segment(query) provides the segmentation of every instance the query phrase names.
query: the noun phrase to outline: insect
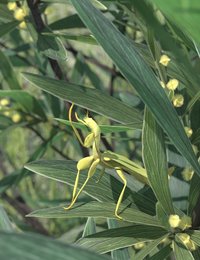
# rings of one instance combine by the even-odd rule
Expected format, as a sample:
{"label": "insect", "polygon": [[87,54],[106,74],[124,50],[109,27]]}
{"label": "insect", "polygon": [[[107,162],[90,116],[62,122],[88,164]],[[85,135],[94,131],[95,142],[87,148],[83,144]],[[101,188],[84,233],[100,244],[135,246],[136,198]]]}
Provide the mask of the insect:
{"label": "insect", "polygon": [[[119,196],[116,206],[114,215],[119,219],[123,219],[119,214],[119,208],[122,201],[125,190],[127,185],[127,181],[125,176],[124,171],[132,175],[138,180],[148,185],[148,180],[146,170],[140,166],[130,160],[124,156],[115,153],[110,151],[100,152],[101,132],[100,127],[92,118],[87,115],[81,120],[75,112],[76,119],[90,129],[90,132],[83,141],[80,136],[76,128],[74,127],[72,119],[72,111],[74,104],[72,104],[69,110],[69,120],[75,134],[82,145],[87,148],[92,148],[91,155],[83,158],[78,161],[77,166],[77,170],[78,170],[74,185],[72,196],[72,200],[69,206],[64,208],[66,211],[72,208],[78,197],[83,190],[89,180],[95,173],[97,166],[100,165],[102,166],[102,170],[98,182],[99,182],[104,173],[106,168],[114,169],[122,181],[124,185]],[[86,169],[88,169],[87,177],[85,181],[78,191],[78,187],[80,172]]]}

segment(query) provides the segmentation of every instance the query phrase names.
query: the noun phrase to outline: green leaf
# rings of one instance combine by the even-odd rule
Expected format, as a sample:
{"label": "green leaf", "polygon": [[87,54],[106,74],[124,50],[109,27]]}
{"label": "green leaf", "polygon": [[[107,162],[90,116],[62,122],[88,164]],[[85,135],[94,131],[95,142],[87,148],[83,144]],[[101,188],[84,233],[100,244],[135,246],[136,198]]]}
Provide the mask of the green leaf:
{"label": "green leaf", "polygon": [[[85,203],[75,203],[74,207],[67,211],[63,209],[64,205],[66,208],[66,204],[56,207],[38,210],[37,210],[33,212],[28,215],[29,217],[58,218],[63,218],[86,217],[96,217],[118,219],[114,214],[116,206],[116,204],[107,202],[102,202],[104,203],[94,201],[93,202]],[[120,211],[120,215],[124,220],[124,221],[151,226],[161,226],[160,222],[154,217],[146,214],[142,212],[137,209],[129,208],[124,208],[122,204],[122,207],[120,207],[121,213]]]}
{"label": "green leaf", "polygon": [[135,88],[143,101],[148,107],[160,125],[180,152],[188,161],[193,167],[200,176],[200,167],[189,140],[175,110],[162,87],[161,87],[159,82],[151,70],[144,61],[133,44],[119,32],[115,26],[99,11],[93,7],[89,0],[82,1],[80,0],[72,0],[72,3],[83,21],[91,31],[97,40],[106,52],[118,67],[122,73]]}
{"label": "green leaf", "polygon": [[[43,35],[42,33],[38,33],[35,29],[35,28],[31,22],[27,22],[27,29],[28,29],[33,40],[37,48],[36,47],[36,51],[38,51],[44,55],[52,59],[64,61],[67,59],[67,52],[60,38],[56,37],[55,38],[47,35]],[[51,33],[51,30],[47,28],[45,32],[44,30],[43,33]]]}
{"label": "green leaf", "polygon": [[42,35],[48,35],[50,37],[61,37],[68,40],[73,40],[78,41],[84,43],[95,45],[99,45],[98,44],[95,39],[92,35],[82,34],[84,35],[76,35],[64,33],[46,33]]}
{"label": "green leaf", "polygon": [[[199,190],[200,184],[200,180],[199,176],[195,173],[194,174],[191,181],[190,186],[188,201],[188,215],[192,216],[193,210],[194,210],[196,205],[198,206],[196,209],[197,212],[199,212],[199,208],[198,201],[200,197],[200,188]],[[193,216],[193,221],[200,224],[199,221],[199,217],[195,212]]]}
{"label": "green leaf", "polygon": [[166,259],[172,251],[171,247],[170,246],[169,244],[168,246],[166,246],[160,249],[159,252],[158,252],[154,255],[151,257],[149,257],[149,260],[157,260]]}
{"label": "green leaf", "polygon": [[20,22],[18,21],[12,21],[7,23],[1,24],[0,25],[0,37],[1,37],[13,30]]}
{"label": "green leaf", "polygon": [[46,116],[38,100],[27,92],[26,92],[22,90],[0,90],[0,96],[1,98],[5,97],[6,98],[10,98],[17,102],[26,112],[34,113],[42,117],[42,118],[46,118]]}
{"label": "green leaf", "polygon": [[149,241],[160,238],[166,234],[167,234],[167,231],[159,227],[146,226],[142,225],[133,225],[135,226],[130,226],[113,229],[112,229],[94,234],[79,240],[77,244],[90,250],[99,253],[105,253],[114,250],[131,246],[139,242],[144,242]]}
{"label": "green leaf", "polygon": [[11,223],[9,219],[7,214],[4,209],[3,206],[0,205],[0,230],[3,231],[13,231],[13,228]]}
{"label": "green leaf", "polygon": [[140,252],[135,255],[135,259],[140,260],[146,259],[144,258],[149,254],[161,243],[163,239],[167,238],[169,234],[165,234],[165,235],[160,237],[152,242],[151,242],[147,245],[141,250],[140,251]]}
{"label": "green leaf", "polygon": [[[75,178],[77,173],[76,162],[70,161],[55,160],[49,161],[42,160],[30,163],[25,166],[29,170],[48,178],[64,183],[68,183],[70,185],[74,186]],[[90,196],[100,201],[105,202],[117,201],[123,186],[122,183],[117,180],[109,174],[104,174],[101,180],[97,185],[96,180],[96,176],[101,173],[99,169],[95,174],[90,180],[90,182],[86,186],[83,192],[85,192]],[[137,193],[127,188],[124,196],[123,205],[128,205],[132,204],[138,206],[138,208],[146,213],[153,214],[155,207],[154,202],[149,198],[141,193]],[[86,171],[83,171],[80,177],[80,185],[82,185],[86,177]]]}
{"label": "green leaf", "polygon": [[[125,260],[130,259],[130,255],[128,249],[129,248],[123,248],[121,249],[120,249],[112,251],[111,252],[112,259],[119,260]],[[113,219],[109,219],[107,220],[108,226],[109,229],[119,228],[120,226],[119,222]]]}
{"label": "green leaf", "polygon": [[[49,23],[49,27],[53,30],[62,30],[76,28],[85,28],[85,26],[83,22],[81,20],[77,14],[73,14],[73,15],[60,19],[50,24]],[[63,1],[66,2],[65,0]]]}
{"label": "green leaf", "polygon": [[174,213],[174,209],[172,203],[171,195],[170,194],[168,177],[167,164],[166,152],[163,132],[159,125],[156,122],[150,111],[146,108],[145,113],[143,133],[143,157],[145,166],[150,184],[158,200],[162,206],[165,212],[170,215]]}
{"label": "green leaf", "polygon": [[153,0],[153,3],[157,5],[169,18],[177,23],[182,28],[196,40],[200,43],[200,39],[199,34],[198,25],[200,21],[199,12],[198,14],[200,7],[200,3],[198,0],[186,1],[179,0],[175,1],[171,0],[167,1],[157,0]]}
{"label": "green leaf", "polygon": [[[127,126],[119,125],[99,125],[100,128],[102,133],[106,134],[111,133],[125,132],[129,130],[132,130],[132,128]],[[87,130],[87,127],[81,123],[77,122],[73,122],[73,124],[75,127],[75,128],[83,130]],[[69,120],[59,119],[60,118],[56,118],[54,119],[66,125],[71,126],[71,124]]]}
{"label": "green leaf", "polygon": [[195,260],[199,260],[200,258],[200,249],[198,249],[192,252],[193,254],[193,256]]}
{"label": "green leaf", "polygon": [[191,99],[187,105],[187,107],[185,111],[185,114],[189,112],[190,110],[191,112],[191,110],[195,104],[200,98],[200,91],[195,94],[197,95],[194,95],[192,99]]}
{"label": "green leaf", "polygon": [[13,21],[13,13],[9,10],[8,10],[7,6],[0,4],[0,21],[6,22]]}
{"label": "green leaf", "polygon": [[3,77],[8,84],[11,89],[19,89],[21,88],[16,75],[14,71],[11,63],[9,59],[5,54],[4,56],[3,50],[2,52],[0,48],[0,70],[3,76]]}
{"label": "green leaf", "polygon": [[44,77],[26,73],[24,73],[25,78],[29,81],[36,86],[49,93],[62,99],[69,101],[87,109],[108,117],[116,121],[121,123],[126,124],[130,127],[137,128],[141,128],[142,122],[142,118],[140,113],[137,109],[131,108],[125,104],[114,98],[105,94],[98,90],[69,83],[65,81],[60,81]]}
{"label": "green leaf", "polygon": [[185,246],[182,242],[177,235],[176,235],[174,243],[174,251],[176,260],[194,260],[194,259],[191,253]]}
{"label": "green leaf", "polygon": [[74,246],[67,245],[65,244],[46,237],[33,234],[22,234],[8,233],[0,232],[0,258],[4,259],[27,260],[34,260],[32,259],[43,260],[45,259],[52,260],[56,259],[59,260],[105,260],[110,258],[104,256],[100,256],[94,253],[92,253],[78,247]]}
{"label": "green leaf", "polygon": [[37,45],[38,50],[43,54],[48,57],[52,59],[59,60],[64,60],[64,62],[67,58],[67,53],[65,48],[61,40],[57,37],[53,37],[46,35],[42,34],[38,34]]}
{"label": "green leaf", "polygon": [[86,222],[82,237],[83,237],[96,233],[96,226],[95,219],[92,217],[88,217],[87,222]]}
{"label": "green leaf", "polygon": [[190,235],[191,238],[195,243],[196,244],[200,247],[200,231],[198,230],[192,230],[190,231],[190,230],[186,232]]}

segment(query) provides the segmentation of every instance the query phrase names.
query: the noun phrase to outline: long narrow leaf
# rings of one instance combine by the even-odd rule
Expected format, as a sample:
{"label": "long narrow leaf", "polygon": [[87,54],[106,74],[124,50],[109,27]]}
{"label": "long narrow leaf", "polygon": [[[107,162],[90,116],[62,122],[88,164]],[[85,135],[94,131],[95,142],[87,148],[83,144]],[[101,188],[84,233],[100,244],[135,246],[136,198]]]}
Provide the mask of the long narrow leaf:
{"label": "long narrow leaf", "polygon": [[200,167],[189,140],[175,110],[171,104],[170,101],[153,73],[144,61],[132,43],[120,33],[117,29],[102,13],[92,6],[89,0],[72,0],[72,3],[83,21],[92,32],[97,40],[127,79],[135,88],[141,97],[141,98],[153,114],[161,126],[166,132],[174,144],[181,153],[189,162],[198,173],[200,176]]}
{"label": "long narrow leaf", "polygon": [[149,254],[160,244],[162,240],[166,238],[169,235],[167,234],[163,235],[165,236],[160,237],[152,242],[145,246],[144,249],[140,250],[140,252],[135,255],[135,259],[140,260],[146,259],[144,258]]}
{"label": "long narrow leaf", "polygon": [[102,256],[87,251],[78,247],[74,246],[67,245],[63,243],[41,236],[33,234],[22,234],[8,233],[0,232],[0,259],[5,259],[9,260],[13,259],[18,260],[33,260],[33,259],[42,260],[46,259],[51,260],[57,259],[58,260],[107,260],[111,258]]}
{"label": "long narrow leaf", "polygon": [[166,151],[164,141],[164,137],[163,132],[159,125],[156,122],[150,111],[149,112],[147,108],[145,111],[145,115],[143,133],[143,157],[149,181],[153,190],[154,190],[156,196],[158,200],[167,214],[173,214],[174,212],[172,201],[169,188],[167,165]]}
{"label": "long narrow leaf", "polygon": [[191,238],[200,248],[200,231],[199,230],[196,230],[192,231],[188,231],[188,233],[191,237]]}
{"label": "long narrow leaf", "polygon": [[157,260],[166,259],[172,251],[171,247],[170,246],[169,244],[168,246],[166,246],[162,248],[155,254],[151,257],[150,256],[149,260]]}
{"label": "long narrow leaf", "polygon": [[6,34],[13,30],[20,22],[18,21],[10,21],[12,22],[5,23],[0,25],[0,37],[1,37]]}
{"label": "long narrow leaf", "polygon": [[121,248],[124,248],[130,246],[139,242],[144,242],[149,241],[160,238],[166,234],[167,234],[167,231],[161,228],[157,227],[148,226],[140,225],[135,225],[133,226],[124,227],[120,228],[112,229],[94,234],[94,235],[89,236],[78,241],[77,244],[90,250],[94,251],[98,253],[104,253]]}
{"label": "long narrow leaf", "polygon": [[14,71],[11,63],[8,57],[0,50],[0,70],[3,76],[3,77],[8,84],[11,89],[19,89],[21,88],[16,75]]}
{"label": "long narrow leaf", "polygon": [[[125,260],[130,259],[129,251],[128,248],[122,248],[124,249],[120,249],[111,251],[111,255],[113,259],[118,260]],[[120,226],[119,222],[113,219],[109,219],[107,220],[108,226],[108,228],[111,229],[120,227]]]}
{"label": "long narrow leaf", "polygon": [[5,231],[9,232],[13,231],[13,228],[11,223],[9,219],[7,214],[4,209],[3,206],[0,205],[0,229],[1,231]]}
{"label": "long narrow leaf", "polygon": [[[95,217],[108,218],[117,219],[117,218],[114,214],[116,205],[113,203],[103,202],[105,203],[95,202],[90,202],[88,203],[76,203],[71,209],[67,211],[63,209],[63,206],[67,206],[65,205],[67,204],[56,207],[38,210],[37,210],[33,212],[28,215],[29,217],[33,217],[56,218],[63,218],[86,217]],[[160,222],[154,217],[153,217],[142,212],[137,209],[129,208],[125,208],[125,210],[123,206],[119,209],[121,210],[120,216],[126,221],[149,226],[149,225],[154,226],[161,226]]]}

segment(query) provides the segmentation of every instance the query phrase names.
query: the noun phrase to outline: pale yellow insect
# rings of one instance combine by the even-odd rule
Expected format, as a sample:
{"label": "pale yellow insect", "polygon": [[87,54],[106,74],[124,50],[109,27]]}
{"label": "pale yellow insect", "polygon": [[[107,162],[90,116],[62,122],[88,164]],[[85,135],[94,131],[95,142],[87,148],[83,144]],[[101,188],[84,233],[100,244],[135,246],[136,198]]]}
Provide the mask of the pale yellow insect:
{"label": "pale yellow insect", "polygon": [[[114,153],[110,151],[106,151],[102,153],[100,150],[101,132],[100,128],[96,122],[92,118],[87,115],[82,121],[75,112],[76,119],[80,122],[88,127],[91,131],[86,137],[83,142],[77,130],[74,126],[72,120],[72,115],[73,103],[69,111],[69,120],[74,131],[79,141],[83,146],[88,148],[92,146],[92,151],[91,155],[82,159],[78,161],[77,166],[77,170],[78,170],[73,190],[72,200],[69,206],[63,209],[68,210],[73,206],[77,199],[89,180],[94,174],[98,165],[102,165],[102,172],[99,181],[104,173],[106,168],[114,169],[122,181],[124,185],[119,196],[116,206],[115,211],[115,216],[120,219],[122,218],[119,214],[119,208],[122,201],[125,190],[127,185],[127,181],[125,176],[123,170],[134,176],[138,180],[148,185],[147,175],[145,169],[121,155]],[[79,180],[80,172],[88,168],[88,172],[86,180],[80,188],[78,192],[77,192]]]}

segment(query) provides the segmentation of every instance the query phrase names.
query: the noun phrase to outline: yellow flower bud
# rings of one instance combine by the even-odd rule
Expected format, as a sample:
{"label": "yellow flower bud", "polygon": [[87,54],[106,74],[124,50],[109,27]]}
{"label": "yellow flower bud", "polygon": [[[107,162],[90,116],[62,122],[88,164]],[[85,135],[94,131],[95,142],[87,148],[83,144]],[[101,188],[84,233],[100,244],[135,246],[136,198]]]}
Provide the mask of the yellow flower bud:
{"label": "yellow flower bud", "polygon": [[5,99],[1,99],[0,101],[0,105],[3,106],[8,106],[10,103],[9,99],[3,98]]}
{"label": "yellow flower bud", "polygon": [[192,222],[191,217],[184,215],[181,219],[181,220],[179,224],[179,229],[180,227],[183,231],[184,230],[192,226]]}
{"label": "yellow flower bud", "polygon": [[190,168],[185,168],[182,172],[182,176],[185,181],[190,181],[192,178],[194,174],[194,171]]}
{"label": "yellow flower bud", "polygon": [[184,245],[187,245],[190,241],[190,236],[188,234],[184,233],[179,233],[178,236],[180,238]]}
{"label": "yellow flower bud", "polygon": [[26,15],[23,10],[24,9],[19,8],[15,10],[14,14],[14,18],[19,21],[22,21]]}
{"label": "yellow flower bud", "polygon": [[191,251],[193,251],[197,249],[197,245],[191,240],[189,235],[185,233],[180,233],[176,235],[178,235],[178,236],[186,247]]}
{"label": "yellow flower bud", "polygon": [[164,66],[167,66],[169,63],[171,59],[166,55],[162,55],[160,58],[159,63],[160,63]]}
{"label": "yellow flower bud", "polygon": [[165,83],[162,81],[160,81],[160,86],[161,84],[162,88],[165,88]]}
{"label": "yellow flower bud", "polygon": [[19,24],[19,28],[22,29],[26,29],[27,27],[26,23],[27,22],[23,21]]}
{"label": "yellow flower bud", "polygon": [[174,96],[172,100],[174,107],[181,107],[184,103],[184,99],[183,95],[179,94],[178,94],[174,95]]}
{"label": "yellow flower bud", "polygon": [[12,114],[11,113],[10,111],[6,111],[2,114],[8,117]]}
{"label": "yellow flower bud", "polygon": [[17,4],[14,2],[10,2],[7,4],[7,8],[11,11],[15,10],[17,8]]}
{"label": "yellow flower bud", "polygon": [[186,133],[188,137],[191,137],[193,133],[193,130],[189,127],[184,127]]}
{"label": "yellow flower bud", "polygon": [[138,250],[142,249],[145,245],[145,243],[143,242],[139,242],[135,244],[134,243],[134,247],[137,251]]}
{"label": "yellow flower bud", "polygon": [[94,157],[92,156],[87,156],[89,157],[85,157],[79,160],[77,164],[77,169],[80,171],[86,169],[90,167],[94,159]]}
{"label": "yellow flower bud", "polygon": [[20,122],[21,119],[21,115],[18,113],[14,113],[16,114],[13,114],[11,118],[14,123],[16,123]]}
{"label": "yellow flower bud", "polygon": [[166,85],[166,87],[170,90],[174,90],[178,87],[179,83],[180,82],[176,79],[170,79]]}
{"label": "yellow flower bud", "polygon": [[187,248],[191,251],[195,251],[197,249],[197,245],[190,239],[190,240],[187,245]]}
{"label": "yellow flower bud", "polygon": [[168,220],[169,224],[172,228],[177,228],[178,227],[181,220],[179,216],[177,215],[170,215]]}

